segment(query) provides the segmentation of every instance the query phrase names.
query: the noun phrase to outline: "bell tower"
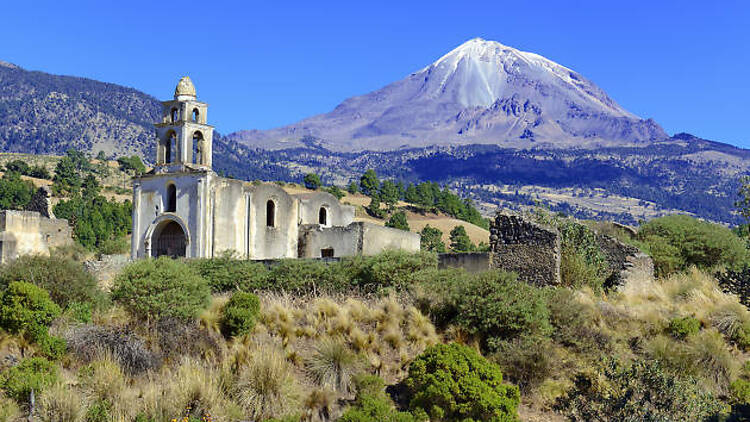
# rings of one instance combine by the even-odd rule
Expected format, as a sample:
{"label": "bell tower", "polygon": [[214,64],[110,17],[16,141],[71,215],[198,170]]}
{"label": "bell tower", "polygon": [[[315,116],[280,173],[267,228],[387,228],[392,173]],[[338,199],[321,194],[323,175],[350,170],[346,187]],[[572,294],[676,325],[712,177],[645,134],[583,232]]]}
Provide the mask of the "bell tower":
{"label": "bell tower", "polygon": [[173,100],[162,102],[162,121],[156,124],[157,140],[156,167],[166,167],[165,171],[179,171],[184,167],[212,169],[212,144],[213,126],[207,125],[207,110],[208,104],[197,101],[196,92],[194,85],[188,76],[183,76],[176,86]]}

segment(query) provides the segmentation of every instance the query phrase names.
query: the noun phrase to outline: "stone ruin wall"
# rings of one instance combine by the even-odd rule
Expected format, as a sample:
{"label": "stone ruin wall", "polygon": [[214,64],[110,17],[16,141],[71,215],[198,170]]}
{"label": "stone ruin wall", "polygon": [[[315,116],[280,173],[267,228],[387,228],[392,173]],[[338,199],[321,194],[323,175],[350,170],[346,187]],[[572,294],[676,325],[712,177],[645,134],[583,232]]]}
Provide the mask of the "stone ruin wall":
{"label": "stone ruin wall", "polygon": [[[561,284],[560,268],[561,258],[561,236],[555,228],[531,222],[520,216],[498,213],[491,223],[490,232],[490,267],[515,272],[519,275],[519,280],[538,286],[552,286]],[[596,234],[596,240],[605,256],[611,274],[605,281],[605,287],[611,288],[623,285],[632,277],[653,277],[654,271],[652,259],[637,248],[623,243],[607,235]]]}
{"label": "stone ruin wall", "polygon": [[518,216],[498,213],[490,226],[490,264],[491,268],[518,273],[519,280],[538,286],[559,285],[561,281],[560,276],[561,241],[560,235],[556,229],[530,222]]}

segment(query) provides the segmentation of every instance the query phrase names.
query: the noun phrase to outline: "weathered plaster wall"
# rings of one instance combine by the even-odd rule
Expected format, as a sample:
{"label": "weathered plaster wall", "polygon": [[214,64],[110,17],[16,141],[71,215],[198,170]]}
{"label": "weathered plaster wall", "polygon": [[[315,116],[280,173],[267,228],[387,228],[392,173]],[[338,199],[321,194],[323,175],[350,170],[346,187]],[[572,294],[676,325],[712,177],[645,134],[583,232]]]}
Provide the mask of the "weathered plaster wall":
{"label": "weathered plaster wall", "polygon": [[299,224],[303,225],[310,224],[319,224],[319,215],[321,207],[327,210],[328,221],[326,226],[347,226],[353,221],[355,210],[353,206],[340,204],[336,197],[329,193],[325,192],[311,192],[293,195],[299,202]]}
{"label": "weathered plaster wall", "polygon": [[362,249],[362,224],[355,223],[344,227],[322,227],[317,224],[304,225],[300,227],[298,250],[298,256],[301,258],[318,258],[322,257],[322,249],[332,248],[334,252],[334,257],[351,256],[360,254]]}
{"label": "weathered plaster wall", "polygon": [[5,262],[26,254],[37,254],[48,255],[51,247],[65,246],[72,244],[71,232],[66,219],[55,220],[43,217],[38,212],[30,211],[21,211],[5,210],[0,213],[0,262]]}
{"label": "weathered plaster wall", "polygon": [[[257,184],[249,187],[249,197],[251,205],[249,236],[249,258],[254,259],[292,258],[297,256],[298,228],[298,208],[295,199],[278,186],[270,183]],[[267,203],[270,199],[275,203],[275,224],[271,228],[267,224]]]}
{"label": "weathered plaster wall", "polygon": [[399,249],[410,252],[418,252],[420,249],[420,238],[419,234],[414,233],[398,229],[376,225],[371,223],[362,222],[362,255],[374,255],[386,250]]}
{"label": "weathered plaster wall", "polygon": [[560,236],[556,229],[527,221],[518,216],[498,213],[490,226],[490,267],[518,273],[519,280],[539,286],[556,285],[560,284],[560,263],[561,253]]}
{"label": "weathered plaster wall", "polygon": [[217,256],[226,251],[234,251],[241,255],[246,253],[247,246],[248,206],[248,196],[242,181],[230,179],[216,178],[211,187],[212,195],[212,214],[211,225],[212,239],[211,256]]}

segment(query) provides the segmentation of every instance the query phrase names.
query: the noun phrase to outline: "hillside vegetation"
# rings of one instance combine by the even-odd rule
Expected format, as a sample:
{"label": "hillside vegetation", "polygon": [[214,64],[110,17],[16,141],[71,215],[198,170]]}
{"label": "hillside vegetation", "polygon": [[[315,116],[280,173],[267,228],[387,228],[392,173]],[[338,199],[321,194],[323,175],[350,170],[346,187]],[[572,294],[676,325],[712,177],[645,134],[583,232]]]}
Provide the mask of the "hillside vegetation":
{"label": "hillside vegetation", "polygon": [[[133,262],[116,276],[109,291],[102,290],[78,262],[60,251],[49,257],[23,257],[0,268],[0,420],[16,421],[28,415],[32,388],[35,396],[34,413],[41,420],[98,421],[212,420],[217,421],[379,421],[648,420],[736,420],[750,406],[750,313],[734,296],[722,292],[713,274],[722,269],[747,267],[749,260],[740,237],[725,228],[683,217],[654,220],[634,235],[611,226],[611,234],[653,253],[657,262],[680,262],[675,266],[660,266],[658,279],[642,276],[615,290],[608,287],[587,227],[567,218],[539,215],[563,231],[563,286],[540,288],[517,281],[515,274],[493,271],[472,274],[457,269],[439,270],[434,253],[389,252],[373,257],[353,257],[330,263],[312,260],[283,260],[271,266],[235,258],[230,254],[214,259],[173,260],[166,258]],[[717,246],[724,252],[729,244],[740,248],[704,259]]]}

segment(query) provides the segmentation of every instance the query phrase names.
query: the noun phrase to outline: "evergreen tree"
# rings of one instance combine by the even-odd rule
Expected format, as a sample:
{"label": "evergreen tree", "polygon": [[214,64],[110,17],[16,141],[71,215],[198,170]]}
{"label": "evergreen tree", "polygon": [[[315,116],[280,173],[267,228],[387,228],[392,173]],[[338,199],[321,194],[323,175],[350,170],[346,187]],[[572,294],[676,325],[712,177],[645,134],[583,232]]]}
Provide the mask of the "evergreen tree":
{"label": "evergreen tree", "polygon": [[471,252],[474,248],[472,243],[463,225],[460,225],[453,228],[450,233],[450,247],[452,251],[460,253]]}
{"label": "evergreen tree", "polygon": [[314,173],[309,173],[305,175],[303,180],[304,184],[307,189],[316,190],[322,185],[319,175],[318,175]]}
{"label": "evergreen tree", "polygon": [[389,211],[393,210],[399,198],[399,194],[397,186],[390,180],[386,180],[381,183],[379,194],[380,198],[387,206]]}
{"label": "evergreen tree", "polygon": [[380,187],[380,183],[376,173],[373,169],[368,169],[363,175],[360,180],[360,189],[365,195],[372,196],[377,195],[378,189]]}
{"label": "evergreen tree", "polygon": [[348,185],[347,190],[350,194],[354,194],[358,193],[359,189],[359,188],[356,182],[354,181],[353,181]]}
{"label": "evergreen tree", "polygon": [[407,187],[405,191],[404,198],[405,202],[417,205],[419,201],[419,197],[417,191],[417,190],[414,184],[410,183]]}
{"label": "evergreen tree", "polygon": [[402,230],[409,231],[410,229],[407,219],[406,215],[403,211],[399,211],[391,215],[391,216],[384,226],[390,227]]}
{"label": "evergreen tree", "polygon": [[22,175],[28,175],[30,171],[30,167],[25,161],[19,160],[14,160],[9,162],[5,166],[8,172],[14,172],[18,173]]}
{"label": "evergreen tree", "polygon": [[5,210],[9,209],[14,210],[23,210],[30,202],[35,189],[31,182],[22,180],[21,175],[17,172],[6,172],[0,180],[0,209]]}
{"label": "evergreen tree", "polygon": [[66,155],[56,165],[52,188],[55,193],[62,194],[74,194],[79,191],[81,184],[81,178],[72,159]]}
{"label": "evergreen tree", "polygon": [[421,237],[420,244],[421,250],[425,251],[429,251],[438,253],[442,253],[446,252],[446,248],[444,243],[442,239],[443,232],[436,228],[426,225],[420,233]]}
{"label": "evergreen tree", "polygon": [[376,217],[381,218],[382,218],[383,214],[383,212],[380,208],[380,200],[377,194],[371,197],[371,201],[367,208],[366,208],[369,214]]}
{"label": "evergreen tree", "polygon": [[435,198],[431,184],[427,183],[420,183],[417,187],[417,205],[429,209],[433,208],[435,204]]}
{"label": "evergreen tree", "polygon": [[345,195],[344,191],[339,188],[338,186],[333,185],[323,189],[327,192],[333,195],[339,200],[341,200]]}

